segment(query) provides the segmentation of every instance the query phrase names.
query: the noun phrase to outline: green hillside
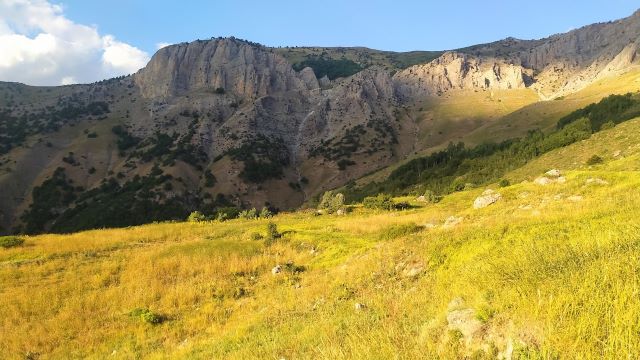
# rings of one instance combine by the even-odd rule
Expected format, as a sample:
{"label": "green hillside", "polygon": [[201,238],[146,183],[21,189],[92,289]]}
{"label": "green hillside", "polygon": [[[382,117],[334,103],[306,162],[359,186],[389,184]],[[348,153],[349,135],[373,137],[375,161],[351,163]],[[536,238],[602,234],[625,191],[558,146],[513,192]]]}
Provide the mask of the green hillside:
{"label": "green hillside", "polygon": [[[639,262],[640,162],[640,119],[633,119],[567,146],[552,150],[503,175],[512,185],[491,184],[449,194],[436,203],[419,202],[413,196],[394,199],[409,202],[410,208],[403,211],[371,210],[355,204],[346,215],[317,215],[314,210],[281,214],[269,219],[155,224],[124,229],[29,237],[21,244],[5,240],[6,248],[0,248],[0,347],[4,359],[50,358],[319,359],[459,358],[574,359],[640,358],[640,281]],[[489,187],[501,196],[494,204],[475,210],[473,204]],[[559,174],[541,176],[550,169],[561,170]]]}

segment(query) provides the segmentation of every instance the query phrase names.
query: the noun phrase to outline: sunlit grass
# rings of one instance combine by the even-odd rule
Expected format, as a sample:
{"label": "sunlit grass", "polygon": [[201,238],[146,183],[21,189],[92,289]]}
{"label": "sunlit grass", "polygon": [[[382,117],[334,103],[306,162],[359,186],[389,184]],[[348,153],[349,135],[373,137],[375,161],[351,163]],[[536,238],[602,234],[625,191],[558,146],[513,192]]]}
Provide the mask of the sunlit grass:
{"label": "sunlit grass", "polygon": [[[503,199],[488,208],[473,210],[471,204],[484,188],[452,194],[436,205],[423,205],[408,198],[417,208],[401,212],[379,212],[356,208],[346,216],[316,216],[311,212],[284,213],[272,219],[283,236],[269,247],[253,233],[265,234],[268,220],[155,224],[124,229],[90,231],[76,234],[27,237],[22,247],[0,249],[0,358],[21,359],[28,355],[43,358],[94,358],[313,359],[465,358],[491,358],[511,346],[515,358],[639,358],[640,354],[640,196],[639,148],[628,134],[636,133],[639,121],[632,121],[565,149],[553,152],[509,175],[515,185],[498,189]],[[449,304],[459,297],[459,309],[471,309],[482,326],[471,339],[448,327]],[[566,172],[568,183],[540,186],[530,181],[544,171],[556,167]],[[154,326],[130,314],[134,309],[147,309],[166,320]],[[590,168],[582,162],[594,153],[601,154],[606,162]],[[449,216],[463,217],[462,223],[449,229],[442,226]],[[588,178],[599,178],[608,184],[587,184]],[[270,269],[279,264],[285,269],[275,276]],[[355,303],[364,304],[364,309],[355,310]]]}

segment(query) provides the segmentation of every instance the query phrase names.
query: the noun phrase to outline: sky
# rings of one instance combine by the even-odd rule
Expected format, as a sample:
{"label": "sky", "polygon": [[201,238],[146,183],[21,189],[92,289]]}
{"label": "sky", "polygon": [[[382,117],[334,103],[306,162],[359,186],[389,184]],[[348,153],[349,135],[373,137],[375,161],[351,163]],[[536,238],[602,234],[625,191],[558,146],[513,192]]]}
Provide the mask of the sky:
{"label": "sky", "polygon": [[541,38],[593,23],[619,19],[630,15],[640,7],[638,0],[539,0],[532,2],[510,0],[457,0],[453,1],[413,0],[324,0],[320,1],[288,0],[187,0],[179,1],[157,0],[0,0],[0,81],[15,81],[33,85],[55,85],[91,82],[111,77],[133,73],[145,65],[157,49],[169,44],[221,36],[234,36],[271,46],[364,46],[377,49],[396,51],[425,50],[445,50],[498,40],[511,36],[523,39]]}

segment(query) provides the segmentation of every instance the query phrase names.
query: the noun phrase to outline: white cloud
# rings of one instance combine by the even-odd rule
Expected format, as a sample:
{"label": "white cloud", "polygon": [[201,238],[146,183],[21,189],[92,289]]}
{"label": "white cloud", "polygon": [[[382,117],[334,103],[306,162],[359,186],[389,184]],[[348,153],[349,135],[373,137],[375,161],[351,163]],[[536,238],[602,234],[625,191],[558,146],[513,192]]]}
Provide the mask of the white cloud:
{"label": "white cloud", "polygon": [[75,23],[65,17],[61,6],[53,4],[46,0],[0,0],[0,81],[15,81],[35,85],[55,85],[94,81],[135,72],[148,62],[150,56],[140,49],[119,41],[110,35],[101,35],[95,27]]}
{"label": "white cloud", "polygon": [[156,49],[158,50],[168,46],[172,45],[172,43],[165,42],[161,42],[156,44]]}

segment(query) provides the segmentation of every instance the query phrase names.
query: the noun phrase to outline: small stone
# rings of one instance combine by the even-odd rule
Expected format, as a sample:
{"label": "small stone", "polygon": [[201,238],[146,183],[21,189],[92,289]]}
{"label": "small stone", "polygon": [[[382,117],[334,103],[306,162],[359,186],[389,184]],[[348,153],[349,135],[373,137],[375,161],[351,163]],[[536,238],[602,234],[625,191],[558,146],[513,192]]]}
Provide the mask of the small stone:
{"label": "small stone", "polygon": [[416,201],[423,202],[427,202],[426,198],[423,194],[421,197],[420,195],[417,199],[416,197]]}
{"label": "small stone", "polygon": [[447,228],[451,228],[456,226],[460,224],[463,220],[463,218],[461,217],[451,216],[445,220],[444,227]]}
{"label": "small stone", "polygon": [[545,174],[546,176],[551,177],[557,178],[561,176],[561,172],[560,171],[556,169],[554,169],[547,171]]}
{"label": "small stone", "polygon": [[282,266],[280,265],[275,265],[277,266],[273,267],[271,271],[273,275],[274,275],[278,274],[282,272]]}
{"label": "small stone", "polygon": [[366,309],[366,305],[362,303],[355,303],[354,305],[354,309],[357,311],[362,311]]}
{"label": "small stone", "polygon": [[574,195],[567,198],[568,201],[577,202],[579,202],[583,200],[583,197],[578,195]]}
{"label": "small stone", "polygon": [[617,150],[613,153],[613,157],[620,157],[621,155],[621,150]]}
{"label": "small stone", "polygon": [[588,178],[585,183],[588,185],[592,184],[599,185],[609,185],[609,182],[605,180],[598,178]]}
{"label": "small stone", "polygon": [[417,277],[419,275],[423,272],[423,267],[421,266],[416,266],[404,270],[402,274],[404,277],[411,278]]}
{"label": "small stone", "polygon": [[339,209],[336,211],[336,215],[341,216],[346,215],[346,211],[343,209]]}
{"label": "small stone", "polygon": [[563,176],[561,176],[556,179],[556,182],[562,184],[566,183],[567,179]]}

